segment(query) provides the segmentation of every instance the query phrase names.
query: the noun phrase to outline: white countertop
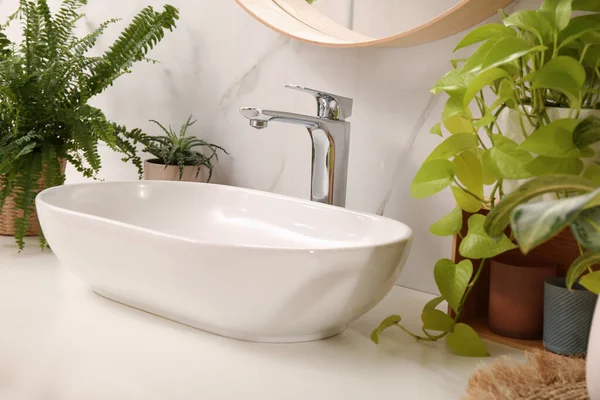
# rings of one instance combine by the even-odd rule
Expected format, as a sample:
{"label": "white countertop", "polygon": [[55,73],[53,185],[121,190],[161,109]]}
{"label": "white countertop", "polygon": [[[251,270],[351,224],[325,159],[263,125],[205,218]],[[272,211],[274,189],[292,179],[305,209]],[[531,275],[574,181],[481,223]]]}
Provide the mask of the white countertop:
{"label": "white countertop", "polygon": [[[459,399],[463,395],[468,377],[479,364],[492,360],[463,358],[448,353],[443,343],[431,344],[418,343],[398,330],[387,331],[378,347],[368,337],[381,320],[391,314],[401,314],[408,327],[419,328],[421,307],[433,296],[397,286],[378,307],[356,322],[343,334],[325,341],[291,345],[275,345],[240,342],[212,335],[105,299],[91,292],[80,280],[63,269],[50,251],[40,252],[34,239],[25,253],[17,254],[11,238],[0,238],[0,399],[34,400],[155,399],[198,400],[240,399],[255,400],[314,400],[399,398],[406,399]],[[502,346],[490,344],[489,349],[494,356],[509,355],[522,359],[522,352]]]}

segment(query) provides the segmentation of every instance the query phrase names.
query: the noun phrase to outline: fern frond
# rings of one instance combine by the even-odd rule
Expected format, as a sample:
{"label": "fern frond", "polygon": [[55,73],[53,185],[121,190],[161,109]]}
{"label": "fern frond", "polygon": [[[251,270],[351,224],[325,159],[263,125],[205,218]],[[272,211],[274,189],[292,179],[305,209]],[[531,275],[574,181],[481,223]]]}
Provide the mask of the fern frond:
{"label": "fern frond", "polygon": [[72,36],[73,31],[77,22],[83,15],[78,12],[80,8],[87,4],[87,0],[63,0],[61,6],[56,14],[55,21],[57,46],[62,46],[66,44]]}
{"label": "fern frond", "polygon": [[29,225],[29,220],[34,209],[34,201],[35,197],[39,191],[39,180],[41,176],[42,165],[40,153],[31,153],[27,158],[23,164],[25,168],[21,173],[17,175],[13,191],[15,195],[15,204],[19,209],[23,211],[23,216],[15,219],[14,227],[15,231],[15,239],[20,250],[23,250],[25,245],[24,239]]}
{"label": "fern frond", "polygon": [[[81,9],[88,0],[60,0],[59,10],[53,14],[48,4],[52,0],[18,0],[18,9],[0,29],[0,203],[4,203],[9,194],[15,193],[16,205],[26,213],[16,224],[16,238],[20,248],[24,245],[23,236],[27,229],[35,195],[41,188],[39,183],[44,182],[44,186],[53,186],[65,183],[59,159],[67,159],[83,176],[95,178],[101,166],[98,144],[102,142],[123,155],[123,160],[132,162],[142,174],[142,164],[137,147],[147,137],[139,130],[130,131],[109,121],[101,110],[88,105],[88,100],[101,92],[122,75],[129,72],[135,62],[147,60],[146,54],[164,37],[166,29],[172,30],[178,17],[178,10],[168,5],[160,12],[155,12],[151,7],[143,8],[109,50],[99,57],[89,55],[99,38],[116,19],[107,20],[91,33],[82,37],[75,35],[76,22],[82,17]],[[11,20],[20,20],[23,38],[18,44],[12,43],[4,32]],[[45,240],[42,236],[41,243],[45,247]]]}
{"label": "fern frond", "polygon": [[97,69],[91,71],[90,87],[92,95],[99,93],[112,84],[116,77],[120,76],[136,62],[143,60],[147,54],[164,36],[164,30],[171,30],[175,27],[175,23],[179,18],[179,12],[174,6],[166,5],[163,12],[155,12],[152,7],[148,6],[139,13],[105,54],[104,58],[110,63],[100,64]]}
{"label": "fern frond", "polygon": [[47,0],[37,0],[37,13],[43,22],[40,33],[40,42],[45,44],[45,59],[50,60],[56,58],[58,49],[57,37],[51,12],[47,2]]}
{"label": "fern frond", "polygon": [[64,158],[83,176],[87,178],[94,178],[94,172],[91,168],[85,167],[83,159],[79,153],[75,152],[72,152],[64,154]]}
{"label": "fern frond", "polygon": [[16,174],[15,171],[10,171],[12,172],[6,174],[0,175],[0,183],[1,187],[0,192],[0,213],[1,213],[7,199],[13,192],[15,181]]}
{"label": "fern frond", "polygon": [[49,145],[47,146],[43,146],[41,150],[42,163],[43,167],[43,176],[46,189],[47,188],[57,186],[64,184],[65,178],[63,173],[61,169],[60,161],[56,150],[53,146]]}

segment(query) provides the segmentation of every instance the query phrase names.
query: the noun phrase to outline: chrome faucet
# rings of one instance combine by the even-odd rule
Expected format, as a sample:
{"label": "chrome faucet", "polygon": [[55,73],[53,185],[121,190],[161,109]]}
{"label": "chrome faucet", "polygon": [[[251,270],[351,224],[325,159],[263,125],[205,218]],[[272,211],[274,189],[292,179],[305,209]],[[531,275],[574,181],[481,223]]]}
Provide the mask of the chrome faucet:
{"label": "chrome faucet", "polygon": [[286,88],[297,90],[313,95],[317,99],[318,108],[317,117],[256,108],[241,108],[240,112],[250,121],[250,126],[256,129],[265,129],[270,122],[279,122],[302,125],[306,127],[313,143],[311,183],[311,200],[316,202],[345,207],[346,199],[350,135],[350,123],[345,120],[352,115],[353,99],[294,85],[285,85]]}

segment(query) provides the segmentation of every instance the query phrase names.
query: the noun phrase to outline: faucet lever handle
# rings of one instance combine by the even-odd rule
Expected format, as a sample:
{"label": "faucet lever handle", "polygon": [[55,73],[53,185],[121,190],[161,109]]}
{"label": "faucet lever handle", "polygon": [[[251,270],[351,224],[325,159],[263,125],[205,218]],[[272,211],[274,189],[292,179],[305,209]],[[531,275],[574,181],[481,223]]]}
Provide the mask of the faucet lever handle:
{"label": "faucet lever handle", "polygon": [[327,119],[344,121],[352,115],[353,103],[353,99],[333,94],[318,90],[308,88],[303,86],[295,85],[284,85],[285,88],[301,91],[312,95],[316,98],[318,105],[318,117]]}

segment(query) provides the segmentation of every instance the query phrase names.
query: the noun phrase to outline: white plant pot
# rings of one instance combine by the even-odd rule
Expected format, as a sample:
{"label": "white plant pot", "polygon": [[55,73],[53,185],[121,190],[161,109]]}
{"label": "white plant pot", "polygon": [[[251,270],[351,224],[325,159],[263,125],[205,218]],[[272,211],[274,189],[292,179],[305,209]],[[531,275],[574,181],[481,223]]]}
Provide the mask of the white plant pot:
{"label": "white plant pot", "polygon": [[144,180],[176,181],[193,182],[206,182],[206,170],[203,166],[198,175],[197,174],[197,166],[185,166],[184,169],[183,175],[180,180],[180,174],[179,167],[171,165],[165,168],[165,164],[161,164],[156,160],[149,160],[144,162]]}
{"label": "white plant pot", "polygon": [[600,400],[600,300],[596,305],[596,309],[589,339],[589,345],[587,355],[587,382],[589,397],[593,400]]}

